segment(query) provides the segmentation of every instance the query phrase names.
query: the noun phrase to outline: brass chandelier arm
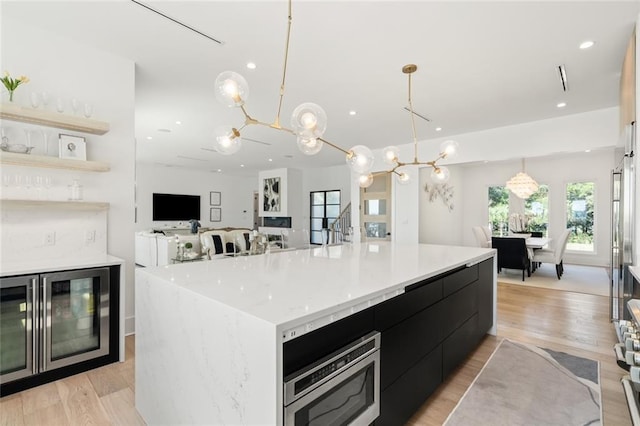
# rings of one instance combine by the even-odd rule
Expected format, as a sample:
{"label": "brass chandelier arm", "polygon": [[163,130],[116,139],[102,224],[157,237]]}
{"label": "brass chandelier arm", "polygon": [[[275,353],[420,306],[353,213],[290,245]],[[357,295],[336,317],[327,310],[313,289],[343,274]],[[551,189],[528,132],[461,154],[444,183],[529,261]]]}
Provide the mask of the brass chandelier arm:
{"label": "brass chandelier arm", "polygon": [[285,82],[287,69],[288,59],[290,40],[291,29],[292,23],[292,2],[293,1],[289,0],[288,5],[288,24],[286,40],[285,47],[285,51],[283,69],[282,81],[280,89],[278,110],[273,124],[271,127],[278,129],[280,128],[280,116],[283,102],[283,98],[285,89]]}
{"label": "brass chandelier arm", "polygon": [[318,140],[323,141],[321,142],[325,143],[333,148],[338,150],[349,156],[350,155],[352,155],[352,152],[344,149],[322,138],[318,138]]}

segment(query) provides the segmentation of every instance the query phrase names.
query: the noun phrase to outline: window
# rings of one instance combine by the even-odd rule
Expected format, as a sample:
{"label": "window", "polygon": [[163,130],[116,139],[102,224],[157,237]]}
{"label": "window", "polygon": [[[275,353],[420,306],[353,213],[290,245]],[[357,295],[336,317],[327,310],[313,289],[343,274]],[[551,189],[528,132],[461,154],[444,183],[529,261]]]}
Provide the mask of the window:
{"label": "window", "polygon": [[543,236],[547,237],[549,219],[548,215],[549,205],[549,189],[547,185],[540,185],[538,191],[525,200],[525,214],[529,220],[528,221],[528,231],[533,232],[542,232]]}
{"label": "window", "polygon": [[595,184],[592,182],[582,182],[578,183],[569,183],[566,187],[566,204],[567,218],[566,227],[572,230],[567,243],[567,250],[571,250],[587,252],[594,252],[594,237],[593,233],[594,217],[594,196]]}
{"label": "window", "polygon": [[325,227],[327,227],[339,217],[340,213],[340,190],[333,191],[315,191],[310,193],[311,204],[310,209],[310,240],[311,244],[323,244],[322,234],[323,224],[323,219],[325,219]]}
{"label": "window", "polygon": [[492,186],[488,188],[489,222],[491,226],[493,234],[498,235],[504,235],[508,233],[509,201],[509,191],[503,186]]}

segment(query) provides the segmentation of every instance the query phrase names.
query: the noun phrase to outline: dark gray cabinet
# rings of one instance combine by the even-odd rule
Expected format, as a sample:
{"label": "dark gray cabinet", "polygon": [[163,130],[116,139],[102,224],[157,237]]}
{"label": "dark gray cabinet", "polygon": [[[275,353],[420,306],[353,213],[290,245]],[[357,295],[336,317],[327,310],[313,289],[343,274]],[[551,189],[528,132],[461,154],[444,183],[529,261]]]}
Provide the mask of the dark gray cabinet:
{"label": "dark gray cabinet", "polygon": [[376,426],[404,424],[437,387],[468,355],[477,345],[493,324],[493,259],[489,259],[478,264],[462,268],[408,287],[404,294],[374,307],[376,328],[381,332],[381,404],[380,417],[375,421]]}
{"label": "dark gray cabinet", "polygon": [[477,345],[493,324],[493,257],[478,264],[460,268],[409,286],[405,289],[405,293],[325,327],[285,343],[283,349],[283,372],[286,376],[341,347],[374,330],[381,332],[380,365],[380,415],[374,424],[394,426],[405,423],[438,386],[468,355]]}

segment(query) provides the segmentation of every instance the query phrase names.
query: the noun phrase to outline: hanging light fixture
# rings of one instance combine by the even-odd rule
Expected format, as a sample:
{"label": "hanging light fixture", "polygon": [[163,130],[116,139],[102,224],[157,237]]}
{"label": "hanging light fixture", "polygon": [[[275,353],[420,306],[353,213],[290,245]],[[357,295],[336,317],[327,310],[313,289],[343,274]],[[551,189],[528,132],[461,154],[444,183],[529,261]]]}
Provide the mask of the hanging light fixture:
{"label": "hanging light fixture", "polygon": [[401,184],[409,183],[410,177],[406,172],[398,171],[399,168],[411,165],[423,165],[430,166],[432,169],[430,176],[433,181],[437,183],[446,183],[449,179],[450,173],[447,167],[437,165],[438,161],[445,158],[451,158],[457,153],[458,143],[452,140],[444,141],[440,146],[440,152],[437,158],[431,161],[419,161],[415,123],[415,114],[413,108],[411,94],[412,90],[411,79],[413,74],[417,69],[417,65],[413,64],[409,64],[402,67],[402,72],[408,75],[408,102],[409,106],[408,110],[410,114],[412,130],[414,150],[414,159],[410,162],[401,162],[399,159],[399,149],[395,146],[389,146],[383,149],[383,154],[384,162],[392,166],[391,170],[364,174],[359,177],[359,186],[365,188],[372,184],[375,176],[392,173],[396,175],[397,182]]}
{"label": "hanging light fixture", "polygon": [[344,153],[346,162],[356,174],[366,174],[372,169],[374,157],[372,152],[367,146],[357,145],[347,151],[323,138],[327,123],[327,117],[325,112],[319,105],[312,103],[303,103],[293,110],[291,121],[291,128],[282,127],[280,120],[284,94],[292,19],[292,13],[291,0],[288,1],[288,22],[282,78],[280,89],[279,103],[275,119],[272,123],[262,122],[250,116],[245,107],[246,102],[249,96],[249,86],[245,79],[239,74],[232,71],[225,71],[218,75],[215,82],[215,91],[216,97],[221,103],[230,107],[240,108],[245,118],[244,124],[240,127],[223,126],[216,129],[214,143],[216,150],[222,154],[229,155],[238,151],[241,146],[241,132],[247,125],[259,125],[290,133],[296,136],[299,149],[306,155],[313,155],[318,153],[325,144]]}
{"label": "hanging light fixture", "polygon": [[538,183],[531,177],[525,172],[525,161],[523,157],[522,162],[522,172],[518,173],[506,182],[506,188],[512,192],[518,197],[522,199],[528,198],[533,194],[538,191],[539,187]]}

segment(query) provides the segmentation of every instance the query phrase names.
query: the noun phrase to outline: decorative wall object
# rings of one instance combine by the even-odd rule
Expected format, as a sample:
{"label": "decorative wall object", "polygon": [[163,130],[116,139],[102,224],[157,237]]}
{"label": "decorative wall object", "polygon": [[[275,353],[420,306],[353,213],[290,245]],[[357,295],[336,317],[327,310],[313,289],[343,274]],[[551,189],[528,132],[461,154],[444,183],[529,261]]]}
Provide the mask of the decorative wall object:
{"label": "decorative wall object", "polygon": [[59,157],[66,159],[86,160],[86,147],[85,138],[83,137],[76,136],[64,134],[59,134]]}
{"label": "decorative wall object", "polygon": [[449,211],[452,211],[454,207],[453,202],[454,189],[453,186],[446,183],[431,184],[427,183],[425,186],[425,191],[428,195],[430,202],[434,202],[437,198],[441,198],[442,201]]}
{"label": "decorative wall object", "polygon": [[281,181],[280,177],[271,177],[263,179],[263,208],[264,212],[281,212]]}
{"label": "decorative wall object", "polygon": [[212,191],[211,193],[210,191],[210,205],[213,206],[220,206],[221,204],[221,192]]}
{"label": "decorative wall object", "polygon": [[213,222],[221,222],[221,208],[210,208],[210,221]]}

